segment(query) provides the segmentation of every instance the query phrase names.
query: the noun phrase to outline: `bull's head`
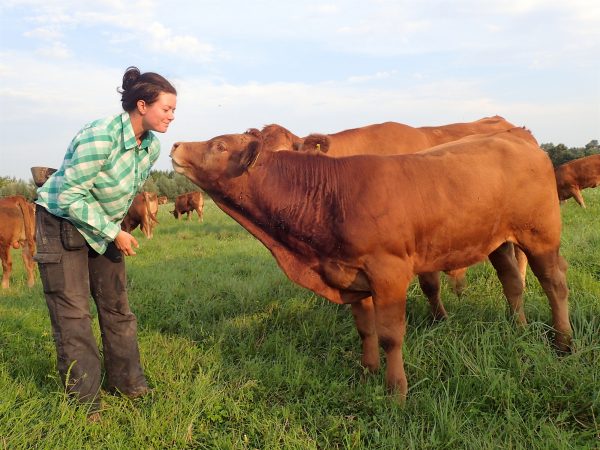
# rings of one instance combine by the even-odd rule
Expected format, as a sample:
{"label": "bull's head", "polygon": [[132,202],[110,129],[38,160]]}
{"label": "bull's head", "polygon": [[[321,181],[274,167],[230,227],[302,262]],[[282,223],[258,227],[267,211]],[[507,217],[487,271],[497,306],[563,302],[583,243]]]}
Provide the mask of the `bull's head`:
{"label": "bull's head", "polygon": [[255,163],[262,148],[262,135],[255,133],[247,132],[243,134],[234,134],[218,136],[207,141],[195,142],[180,142],[173,145],[171,152],[172,163],[175,171],[184,175],[200,187],[208,191],[216,184],[241,176],[245,172]]}

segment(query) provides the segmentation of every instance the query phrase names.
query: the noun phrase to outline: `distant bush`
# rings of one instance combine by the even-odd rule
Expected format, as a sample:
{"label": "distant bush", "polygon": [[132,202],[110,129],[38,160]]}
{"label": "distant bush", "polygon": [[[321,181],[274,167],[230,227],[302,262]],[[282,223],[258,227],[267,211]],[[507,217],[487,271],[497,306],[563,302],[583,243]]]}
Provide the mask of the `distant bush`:
{"label": "distant bush", "polygon": [[577,148],[568,148],[563,144],[555,145],[551,143],[542,144],[541,148],[547,152],[555,168],[569,161],[580,158],[600,153],[600,148],[598,140],[591,140],[585,147]]}
{"label": "distant bush", "polygon": [[14,178],[8,177],[0,177],[0,197],[3,197],[15,195],[22,195],[30,201],[34,199],[36,192],[36,187],[32,180],[28,182]]}

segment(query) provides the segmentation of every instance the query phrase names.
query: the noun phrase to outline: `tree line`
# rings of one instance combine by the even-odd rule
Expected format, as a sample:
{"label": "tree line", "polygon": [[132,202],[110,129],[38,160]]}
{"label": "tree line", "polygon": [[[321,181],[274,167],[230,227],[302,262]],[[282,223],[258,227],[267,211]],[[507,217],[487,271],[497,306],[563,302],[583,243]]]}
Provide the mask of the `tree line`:
{"label": "tree line", "polygon": [[[177,195],[192,191],[200,191],[199,187],[195,185],[185,177],[172,171],[153,170],[144,184],[141,190],[156,193],[160,196],[165,196],[172,202]],[[35,198],[37,188],[32,179],[26,181],[12,177],[4,177],[0,176],[0,197],[4,197],[14,195],[22,195],[30,201]]]}
{"label": "tree line", "polygon": [[600,148],[598,140],[592,140],[583,147],[568,148],[563,144],[555,145],[551,143],[542,144],[541,148],[547,152],[555,168],[569,161],[589,156],[600,153]]}
{"label": "tree line", "polygon": [[[172,171],[160,170],[152,170],[142,189],[143,191],[154,192],[161,196],[165,196],[172,202],[176,196],[187,192],[201,190],[185,177]],[[546,151],[555,167],[572,160],[596,154],[600,154],[600,146],[598,140],[592,140],[583,147],[575,147],[569,148],[562,144],[555,145],[552,143],[541,144],[541,148]],[[22,195],[29,200],[34,199],[37,188],[31,179],[27,181],[22,180],[11,177],[4,177],[0,176],[0,197],[15,195]]]}

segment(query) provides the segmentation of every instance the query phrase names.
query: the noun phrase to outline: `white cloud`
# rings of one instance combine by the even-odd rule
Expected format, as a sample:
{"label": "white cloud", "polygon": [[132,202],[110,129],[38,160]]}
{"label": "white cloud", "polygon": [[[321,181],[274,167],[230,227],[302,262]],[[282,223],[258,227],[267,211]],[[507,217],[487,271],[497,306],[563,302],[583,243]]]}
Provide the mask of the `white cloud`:
{"label": "white cloud", "polygon": [[36,53],[50,59],[54,58],[59,59],[67,59],[71,57],[72,53],[63,42],[55,42],[51,44],[53,45],[37,48]]}
{"label": "white cloud", "polygon": [[179,55],[185,55],[190,58],[197,59],[200,61],[209,61],[214,53],[214,49],[211,45],[200,42],[196,37],[188,35],[176,35],[168,28],[158,22],[154,22],[150,26],[145,28],[144,33],[149,40],[148,46],[154,51],[159,52],[166,52]]}
{"label": "white cloud", "polygon": [[63,33],[55,27],[40,27],[24,33],[24,36],[37,39],[46,40],[56,40],[62,37]]}
{"label": "white cloud", "polygon": [[394,70],[395,71],[384,71],[376,72],[375,74],[349,77],[348,80],[349,83],[361,83],[369,81],[386,79],[392,77],[398,72]]}
{"label": "white cloud", "polygon": [[[119,36],[106,40],[109,44],[117,45],[123,42],[137,41],[137,46],[158,54],[167,53],[186,59],[190,59],[202,62],[208,61],[213,57],[215,50],[212,45],[203,42],[197,37],[190,34],[178,34],[161,22],[157,15],[158,11],[153,1],[140,1],[125,5],[121,0],[104,0],[100,5],[90,6],[79,2],[59,1],[46,3],[30,2],[21,2],[33,6],[33,11],[29,12],[27,21],[39,25],[24,33],[26,37],[43,40],[54,40],[72,33],[77,33],[79,29],[88,29],[92,27],[100,27],[105,30],[100,35]],[[60,43],[56,43],[51,47],[44,46],[39,53],[45,56],[63,58],[70,56],[66,46]],[[20,2],[12,2],[14,6]]]}
{"label": "white cloud", "polygon": [[311,10],[319,14],[328,15],[335,14],[339,12],[340,10],[339,6],[334,4],[328,3],[324,3],[326,4],[320,4],[312,7]]}

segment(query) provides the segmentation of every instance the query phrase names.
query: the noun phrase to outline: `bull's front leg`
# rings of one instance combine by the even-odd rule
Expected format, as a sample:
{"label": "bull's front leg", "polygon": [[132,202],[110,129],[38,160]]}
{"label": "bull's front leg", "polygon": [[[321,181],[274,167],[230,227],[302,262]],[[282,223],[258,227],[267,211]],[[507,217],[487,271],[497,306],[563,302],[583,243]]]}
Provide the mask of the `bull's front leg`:
{"label": "bull's front leg", "polygon": [[574,198],[579,205],[584,208],[586,208],[586,207],[581,191],[578,187],[572,187],[572,194]]}
{"label": "bull's front leg", "polygon": [[386,355],[386,385],[389,391],[397,395],[397,399],[400,403],[404,403],[408,390],[408,386],[404,368],[402,348],[406,329],[406,293],[412,275],[407,269],[391,274],[387,277],[372,281],[376,329],[379,341]]}
{"label": "bull's front leg", "polygon": [[362,342],[362,356],[361,361],[362,365],[370,371],[374,372],[378,370],[380,365],[379,348],[375,319],[375,315],[372,297],[369,297],[354,303],[351,306],[354,319],[357,330]]}

